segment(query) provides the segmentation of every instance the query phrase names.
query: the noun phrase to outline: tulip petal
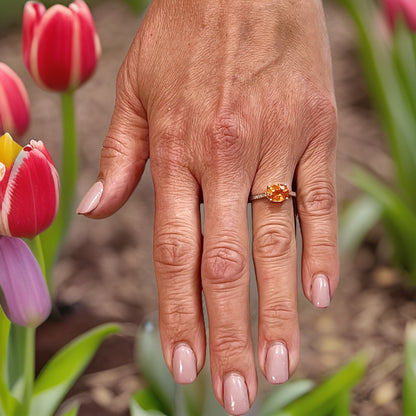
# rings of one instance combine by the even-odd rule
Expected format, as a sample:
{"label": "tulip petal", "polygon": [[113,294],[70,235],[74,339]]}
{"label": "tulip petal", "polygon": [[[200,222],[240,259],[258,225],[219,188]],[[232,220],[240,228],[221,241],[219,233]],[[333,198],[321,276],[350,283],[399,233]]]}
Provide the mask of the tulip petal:
{"label": "tulip petal", "polygon": [[0,300],[2,308],[10,320],[16,324],[21,326],[36,327],[44,321],[49,315],[51,308],[51,303],[47,286],[43,275],[38,263],[27,245],[21,239],[10,237],[0,237],[0,284],[2,295]]}
{"label": "tulip petal", "polygon": [[1,209],[1,223],[6,230],[5,234],[17,237],[26,237],[30,238],[45,230],[52,222],[55,217],[58,208],[59,188],[59,181],[58,174],[42,142],[32,141],[30,145],[25,146],[16,159],[10,174]]}
{"label": "tulip petal", "polygon": [[384,6],[388,23],[391,30],[395,30],[394,29],[396,22],[399,17],[403,17],[408,27],[411,31],[416,32],[416,2],[413,0],[384,0]]}
{"label": "tulip petal", "polygon": [[94,71],[98,60],[101,54],[101,45],[90,10],[84,0],[76,0],[68,7],[58,4],[45,11],[44,6],[36,2],[28,2],[25,7],[23,23],[23,49],[24,61],[35,82],[42,88],[47,88],[57,91],[66,91],[75,89],[89,78]]}
{"label": "tulip petal", "polygon": [[28,127],[30,119],[30,106],[28,94],[22,81],[14,71],[4,63],[0,63],[0,133],[5,132],[9,132],[12,134],[22,135]]}
{"label": "tulip petal", "polygon": [[26,66],[31,73],[30,64],[30,60],[31,50],[34,34],[36,29],[39,25],[42,18],[46,10],[45,6],[41,3],[33,1],[27,1],[24,7],[23,18],[23,59]]}
{"label": "tulip petal", "polygon": [[91,76],[95,69],[97,61],[101,54],[101,46],[90,10],[83,0],[76,0],[75,2],[69,5],[69,9],[73,12],[75,21],[77,22],[75,26],[74,47],[74,56],[73,77],[73,81],[72,83],[74,87],[86,81]]}
{"label": "tulip petal", "polygon": [[73,63],[73,58],[74,20],[72,14],[68,8],[58,4],[48,9],[34,35],[31,56],[31,67],[38,70],[33,72],[32,75],[36,81],[36,72],[43,85],[51,89],[59,91],[66,91],[70,87],[71,79],[71,71]]}
{"label": "tulip petal", "polygon": [[400,5],[398,1],[396,0],[384,0],[384,6],[388,23],[390,28],[393,30],[395,23],[396,17],[400,11]]}
{"label": "tulip petal", "polygon": [[408,26],[411,31],[416,32],[416,2],[413,0],[401,0],[402,7],[402,11],[405,19]]}

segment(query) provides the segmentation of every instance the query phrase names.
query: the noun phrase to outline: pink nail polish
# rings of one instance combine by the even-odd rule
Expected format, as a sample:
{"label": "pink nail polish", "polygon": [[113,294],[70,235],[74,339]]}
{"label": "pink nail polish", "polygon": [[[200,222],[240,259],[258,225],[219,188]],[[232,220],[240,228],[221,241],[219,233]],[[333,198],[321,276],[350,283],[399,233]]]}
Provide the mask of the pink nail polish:
{"label": "pink nail polish", "polygon": [[331,299],[330,300],[329,283],[328,278],[322,274],[318,274],[314,279],[312,285],[312,301],[315,306],[319,308],[325,308],[329,306]]}
{"label": "pink nail polish", "polygon": [[92,186],[83,198],[80,203],[77,209],[77,214],[88,214],[96,208],[100,201],[103,191],[103,182],[99,181],[92,185]]}
{"label": "pink nail polish", "polygon": [[173,376],[176,382],[180,384],[189,384],[195,381],[197,374],[196,365],[196,361],[195,356],[192,350],[188,345],[184,344],[180,344],[175,348],[173,356]]}
{"label": "pink nail polish", "polygon": [[248,412],[250,407],[248,395],[247,387],[245,383],[244,377],[236,373],[231,373],[226,376],[224,380],[224,405],[225,409],[229,414],[234,415],[242,415]]}
{"label": "pink nail polish", "polygon": [[267,353],[265,367],[266,376],[268,381],[273,384],[279,384],[283,383],[287,381],[289,377],[289,369],[288,354],[287,349],[283,343],[276,343],[270,347]]}

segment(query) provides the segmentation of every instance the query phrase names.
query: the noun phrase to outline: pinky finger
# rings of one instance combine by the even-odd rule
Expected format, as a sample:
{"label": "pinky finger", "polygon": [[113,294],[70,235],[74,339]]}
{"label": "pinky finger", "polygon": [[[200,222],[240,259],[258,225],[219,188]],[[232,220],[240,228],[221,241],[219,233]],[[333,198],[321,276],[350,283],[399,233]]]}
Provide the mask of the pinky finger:
{"label": "pinky finger", "polygon": [[302,259],[302,282],[305,295],[316,307],[324,308],[329,306],[332,297],[338,284],[339,274],[338,246],[337,241],[337,210],[335,184],[335,151],[329,154],[319,149],[309,149],[299,164],[297,174],[297,206],[301,227],[303,244]]}

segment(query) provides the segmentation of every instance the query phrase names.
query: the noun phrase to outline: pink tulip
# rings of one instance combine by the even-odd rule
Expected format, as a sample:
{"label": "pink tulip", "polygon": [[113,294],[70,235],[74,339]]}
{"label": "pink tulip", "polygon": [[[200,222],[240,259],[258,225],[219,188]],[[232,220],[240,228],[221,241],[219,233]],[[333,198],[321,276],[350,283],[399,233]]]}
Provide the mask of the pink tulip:
{"label": "pink tulip", "polygon": [[21,136],[26,130],[30,121],[30,106],[28,94],[24,85],[19,77],[10,67],[5,64],[0,62],[0,134],[8,132],[13,135]]}
{"label": "pink tulip", "polygon": [[394,29],[397,20],[400,16],[403,17],[408,27],[411,31],[416,32],[416,0],[384,0],[384,4],[388,22],[392,30]]}
{"label": "pink tulip", "polygon": [[88,7],[83,0],[76,0],[67,7],[57,4],[46,10],[43,4],[32,1],[27,2],[24,9],[23,22],[23,56],[25,64],[36,83],[41,87],[57,91],[67,91],[75,89],[87,80],[93,73],[101,53],[101,46],[92,16]]}
{"label": "pink tulip", "polygon": [[40,141],[31,140],[29,145],[22,147],[15,142],[8,133],[0,137],[0,235],[31,238],[43,231],[52,223],[57,212],[59,197],[59,177],[52,160],[44,144]]}
{"label": "pink tulip", "polygon": [[0,286],[3,296],[0,297],[0,304],[5,313],[12,322],[18,325],[28,327],[37,327],[48,317],[51,310],[51,303],[49,294],[45,279],[38,263],[26,243],[18,238],[0,236]]}

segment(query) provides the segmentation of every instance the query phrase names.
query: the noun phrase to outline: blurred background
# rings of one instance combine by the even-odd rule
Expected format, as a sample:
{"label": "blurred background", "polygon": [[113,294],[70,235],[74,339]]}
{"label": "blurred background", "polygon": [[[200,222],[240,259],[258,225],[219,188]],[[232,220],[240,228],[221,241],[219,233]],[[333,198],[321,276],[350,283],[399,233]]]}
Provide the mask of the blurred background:
{"label": "blurred background", "polygon": [[[152,264],[153,190],[148,168],[142,180],[126,206],[108,220],[94,221],[81,217],[75,218],[61,259],[55,271],[57,300],[62,304],[62,316],[48,321],[38,330],[37,347],[37,367],[41,367],[51,355],[70,340],[97,324],[110,321],[123,323],[122,333],[105,341],[86,373],[70,393],[82,400],[80,416],[126,416],[129,396],[142,385],[143,381],[134,359],[134,345],[137,329],[145,319],[155,316],[157,309],[157,296]],[[370,364],[364,379],[354,391],[353,415],[395,416],[401,414],[401,386],[404,366],[403,343],[406,322],[416,319],[415,290],[392,263],[392,251],[382,227],[376,224],[355,251],[341,255],[341,283],[329,310],[319,311],[305,301],[300,290],[299,297],[301,336],[301,361],[295,377],[319,380],[343,364],[355,353],[362,350],[369,350]],[[357,51],[357,35],[351,18],[336,1],[324,1],[333,58],[334,75],[339,114],[338,167],[337,180],[339,208],[341,215],[351,201],[362,193],[350,182],[353,166],[360,164],[388,181],[393,175],[393,167],[382,128],[372,106]],[[91,7],[103,48],[102,58],[92,79],[75,93],[77,126],[80,150],[80,177],[78,185],[78,201],[95,180],[99,163],[99,152],[110,121],[115,94],[116,75],[142,18],[140,12],[146,6],[143,2],[116,0],[92,0],[87,2]],[[39,89],[31,79],[22,61],[20,28],[23,0],[0,0],[0,60],[12,67],[23,80],[30,96],[32,121],[26,137],[45,140],[55,161],[59,164],[61,137],[59,96]]]}

